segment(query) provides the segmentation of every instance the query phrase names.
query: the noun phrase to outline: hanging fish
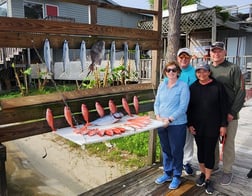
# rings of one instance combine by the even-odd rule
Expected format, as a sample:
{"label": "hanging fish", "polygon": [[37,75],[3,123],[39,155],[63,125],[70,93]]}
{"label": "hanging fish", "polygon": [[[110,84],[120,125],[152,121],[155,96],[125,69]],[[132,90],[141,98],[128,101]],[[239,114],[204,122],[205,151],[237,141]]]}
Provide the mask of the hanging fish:
{"label": "hanging fish", "polygon": [[65,71],[69,70],[70,61],[69,56],[69,49],[68,42],[69,41],[65,40],[63,46],[63,72],[67,72]]}
{"label": "hanging fish", "polygon": [[86,65],[86,44],[84,40],[81,42],[80,55],[80,59],[82,71],[83,72]]}
{"label": "hanging fish", "polygon": [[56,131],[56,129],[54,125],[54,119],[52,111],[50,108],[47,108],[46,113],[46,119],[49,126],[51,127],[52,131]]}
{"label": "hanging fish", "polygon": [[130,108],[126,99],[126,98],[123,97],[122,100],[122,105],[124,109],[129,116],[133,116],[130,110]]}
{"label": "hanging fish", "polygon": [[140,53],[139,44],[137,43],[135,47],[135,64],[136,72],[139,72],[139,68],[140,58]]}
{"label": "hanging fish", "polygon": [[133,105],[135,109],[136,114],[140,113],[139,112],[139,104],[138,97],[135,95],[133,98]]}
{"label": "hanging fish", "polygon": [[46,39],[44,43],[44,60],[47,67],[47,70],[50,74],[51,72],[51,64],[52,60],[51,57],[50,44],[48,39]]}
{"label": "hanging fish", "polygon": [[95,104],[96,110],[100,117],[102,117],[106,114],[105,113],[104,109],[99,102],[96,102]]}
{"label": "hanging fish", "polygon": [[110,53],[110,58],[111,72],[114,68],[114,66],[116,58],[116,54],[115,41],[112,41]]}
{"label": "hanging fish", "polygon": [[124,44],[124,66],[127,67],[128,63],[128,45],[126,41]]}
{"label": "hanging fish", "polygon": [[104,41],[100,41],[96,43],[92,46],[90,53],[91,57],[91,61],[92,61],[89,67],[89,71],[90,70],[87,75],[88,76],[93,70],[94,72],[95,65],[100,65],[105,53],[105,43]]}

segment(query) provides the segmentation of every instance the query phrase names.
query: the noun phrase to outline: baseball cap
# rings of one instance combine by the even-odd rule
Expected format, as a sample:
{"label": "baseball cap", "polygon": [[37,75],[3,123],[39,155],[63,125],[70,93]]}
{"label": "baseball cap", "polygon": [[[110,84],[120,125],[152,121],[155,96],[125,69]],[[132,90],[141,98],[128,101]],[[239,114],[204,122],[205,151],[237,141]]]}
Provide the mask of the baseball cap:
{"label": "baseball cap", "polygon": [[225,49],[225,45],[224,42],[216,42],[212,44],[210,48],[210,50],[212,50],[216,48],[218,48],[224,50]]}
{"label": "baseball cap", "polygon": [[189,55],[190,56],[192,56],[190,49],[186,48],[180,48],[177,53],[177,56],[179,56],[183,53],[185,53]]}
{"label": "baseball cap", "polygon": [[200,69],[203,69],[207,71],[210,71],[210,67],[207,62],[200,62],[200,63],[196,65],[195,69],[196,71]]}

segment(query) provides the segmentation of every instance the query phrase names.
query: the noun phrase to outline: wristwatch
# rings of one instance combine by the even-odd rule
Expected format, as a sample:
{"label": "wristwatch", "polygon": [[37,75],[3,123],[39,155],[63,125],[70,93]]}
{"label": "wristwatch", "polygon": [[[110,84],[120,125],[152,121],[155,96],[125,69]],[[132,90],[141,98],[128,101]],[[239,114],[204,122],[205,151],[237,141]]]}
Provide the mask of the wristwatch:
{"label": "wristwatch", "polygon": [[172,121],[169,117],[168,119],[169,123],[172,123],[173,121],[173,119]]}

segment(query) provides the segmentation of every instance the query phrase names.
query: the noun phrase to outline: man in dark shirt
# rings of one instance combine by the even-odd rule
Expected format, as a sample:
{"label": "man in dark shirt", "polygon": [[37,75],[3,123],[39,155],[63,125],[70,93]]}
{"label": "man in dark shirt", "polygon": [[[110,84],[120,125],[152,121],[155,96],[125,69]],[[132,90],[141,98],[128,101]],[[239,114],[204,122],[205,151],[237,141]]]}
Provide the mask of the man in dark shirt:
{"label": "man in dark shirt", "polygon": [[[223,172],[220,183],[223,185],[228,185],[231,183],[233,175],[232,174],[232,168],[235,158],[235,138],[238,126],[238,114],[242,107],[244,103],[245,99],[245,84],[239,66],[225,60],[226,53],[225,46],[224,42],[216,42],[211,45],[210,51],[210,55],[212,63],[210,66],[210,69],[212,73],[212,77],[223,84],[227,94],[228,98],[228,113],[227,118],[228,122],[227,133],[223,155]],[[218,144],[216,148],[215,159],[215,168],[219,167],[218,166],[219,160],[219,147]]]}

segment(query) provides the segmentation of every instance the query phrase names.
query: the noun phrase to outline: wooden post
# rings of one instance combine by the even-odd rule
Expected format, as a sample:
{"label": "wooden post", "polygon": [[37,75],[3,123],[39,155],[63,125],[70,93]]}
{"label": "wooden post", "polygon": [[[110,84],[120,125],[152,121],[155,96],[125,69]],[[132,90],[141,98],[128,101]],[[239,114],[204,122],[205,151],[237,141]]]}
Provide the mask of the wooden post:
{"label": "wooden post", "polygon": [[[157,129],[153,130],[150,130],[149,133],[149,137],[148,150],[148,154],[147,165],[151,166],[152,164],[156,162],[156,153],[157,133]],[[149,112],[148,111],[148,115],[152,118],[155,118],[155,115],[153,111]]]}
{"label": "wooden post", "polygon": [[0,144],[0,194],[1,196],[5,196],[9,195],[7,194],[7,190],[6,173],[5,165],[6,157],[6,147],[4,145]]}
{"label": "wooden post", "polygon": [[156,162],[156,147],[157,135],[157,131],[156,129],[154,130],[149,131],[149,143],[148,154],[147,165],[151,166],[152,164]]}

